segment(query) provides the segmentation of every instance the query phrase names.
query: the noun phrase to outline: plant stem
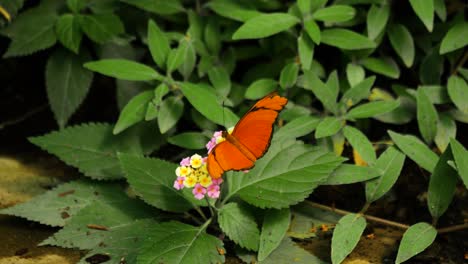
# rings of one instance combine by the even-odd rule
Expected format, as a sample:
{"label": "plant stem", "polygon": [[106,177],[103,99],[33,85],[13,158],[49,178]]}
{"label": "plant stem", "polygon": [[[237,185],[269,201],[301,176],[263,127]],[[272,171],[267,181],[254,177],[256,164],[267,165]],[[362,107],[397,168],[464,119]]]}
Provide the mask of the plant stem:
{"label": "plant stem", "polygon": [[451,75],[453,75],[457,73],[459,69],[460,68],[465,64],[468,59],[468,50],[466,50],[463,55],[463,56],[457,64],[456,66],[451,73]]}
{"label": "plant stem", "polygon": [[208,219],[201,209],[199,208],[201,207],[196,206],[194,209],[200,214],[205,221]]}
{"label": "plant stem", "polygon": [[461,230],[468,229],[468,223],[463,223],[465,224],[461,224],[448,227],[442,228],[441,228],[437,230],[439,234],[442,234],[457,231]]}
{"label": "plant stem", "polygon": [[198,219],[198,218],[191,214],[187,212],[183,213],[189,218],[191,219],[198,224],[201,225],[203,222]]}

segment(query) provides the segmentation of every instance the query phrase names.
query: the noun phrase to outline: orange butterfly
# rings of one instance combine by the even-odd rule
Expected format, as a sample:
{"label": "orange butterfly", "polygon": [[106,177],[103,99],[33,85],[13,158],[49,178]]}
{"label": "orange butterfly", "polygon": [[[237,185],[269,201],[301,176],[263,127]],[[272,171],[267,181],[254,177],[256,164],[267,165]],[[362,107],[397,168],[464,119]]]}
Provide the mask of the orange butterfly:
{"label": "orange butterfly", "polygon": [[275,91],[261,99],[241,118],[234,128],[232,135],[225,131],[222,132],[222,136],[225,140],[216,145],[209,154],[207,161],[207,168],[210,175],[215,179],[221,177],[225,171],[234,170],[244,170],[252,168],[256,160],[262,157],[268,149],[271,141],[274,123],[279,113],[289,101],[285,97],[281,97]]}

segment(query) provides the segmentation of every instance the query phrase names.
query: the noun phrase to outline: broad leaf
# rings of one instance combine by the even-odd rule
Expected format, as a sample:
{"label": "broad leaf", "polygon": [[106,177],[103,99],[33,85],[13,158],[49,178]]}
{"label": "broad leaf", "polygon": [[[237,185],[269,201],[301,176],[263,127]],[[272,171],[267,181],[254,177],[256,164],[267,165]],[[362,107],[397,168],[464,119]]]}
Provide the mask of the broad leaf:
{"label": "broad leaf", "polygon": [[229,73],[228,73],[224,67],[217,66],[219,67],[214,67],[209,70],[208,72],[208,76],[211,83],[215,89],[217,93],[223,96],[227,96],[230,93],[231,89],[231,82]]}
{"label": "broad leaf", "polygon": [[120,34],[124,33],[124,26],[122,22],[118,16],[112,13],[102,13],[104,14],[80,15],[79,17],[79,21],[82,29],[87,36],[92,40],[98,43],[103,43]]}
{"label": "broad leaf", "polygon": [[162,101],[160,107],[158,114],[158,124],[160,132],[163,134],[165,133],[175,126],[179,120],[182,116],[184,108],[184,104],[181,99],[174,96],[171,96]]}
{"label": "broad leaf", "polygon": [[346,76],[350,87],[353,87],[364,80],[365,76],[365,72],[362,66],[352,63],[348,63],[346,69]]}
{"label": "broad leaf", "polygon": [[319,27],[315,21],[311,19],[304,22],[304,29],[305,31],[315,44],[319,45],[321,41],[321,32]]}
{"label": "broad leaf", "polygon": [[79,48],[81,43],[82,34],[79,22],[75,15],[69,14],[65,14],[58,19],[56,23],[56,34],[59,41],[67,48],[76,53],[78,53]]}
{"label": "broad leaf", "polygon": [[[376,78],[375,76],[371,76],[361,81],[353,86],[345,92],[340,100],[340,101],[344,103],[349,107],[350,107],[357,104],[362,100],[369,97],[371,88],[374,84]],[[364,75],[364,70],[361,68],[363,72]]]}
{"label": "broad leaf", "polygon": [[464,183],[466,188],[468,188],[468,153],[464,146],[455,139],[451,139],[450,141],[450,145],[454,159],[460,178],[462,179]]}
{"label": "broad leaf", "polygon": [[303,80],[303,88],[312,91],[317,98],[318,98],[325,108],[334,113],[336,112],[336,94],[326,85],[318,78],[317,74],[312,71],[304,71]]}
{"label": "broad leaf", "polygon": [[417,118],[419,130],[422,136],[426,143],[432,142],[436,135],[437,131],[438,117],[437,112],[434,106],[431,102],[423,89],[419,88],[417,91]]}
{"label": "broad leaf", "polygon": [[233,34],[232,38],[233,40],[248,39],[253,39],[264,38],[276,34],[280,32],[288,29],[298,23],[299,19],[289,14],[285,13],[271,13],[269,14],[262,14],[254,17],[248,20]]}
{"label": "broad leaf", "polygon": [[292,87],[296,82],[298,75],[299,70],[299,66],[297,63],[293,62],[286,65],[282,70],[280,75],[280,79],[279,81],[281,88],[286,89]]}
{"label": "broad leaf", "polygon": [[168,138],[168,142],[174,145],[187,149],[203,149],[208,141],[209,140],[203,133],[195,132],[186,132]]}
{"label": "broad leaf", "polygon": [[415,55],[415,48],[413,39],[411,34],[405,26],[401,24],[395,24],[390,26],[388,30],[388,36],[391,44],[397,55],[401,58],[407,68],[412,67]]}
{"label": "broad leaf", "polygon": [[185,10],[181,3],[180,0],[173,0],[169,1],[165,0],[120,0],[123,2],[128,4],[150,12],[162,15],[170,15],[178,13],[179,13]]}
{"label": "broad leaf", "polygon": [[384,29],[387,23],[390,13],[390,5],[385,3],[380,6],[374,5],[371,6],[367,14],[367,27],[368,37],[373,40],[377,38],[381,33]]}
{"label": "broad leaf", "polygon": [[153,59],[159,67],[159,68],[163,69],[165,68],[167,56],[170,50],[169,41],[164,33],[160,29],[156,23],[152,19],[148,23],[148,45],[151,55]]}
{"label": "broad leaf", "polygon": [[307,115],[299,117],[289,122],[284,126],[276,132],[275,136],[277,139],[284,138],[296,138],[307,135],[313,131],[317,126],[321,120],[319,118]]}
{"label": "broad leaf", "polygon": [[59,49],[52,54],[47,63],[46,70],[46,79],[47,93],[50,105],[56,119],[60,127],[63,128],[71,116],[83,101],[90,87],[93,76],[93,73],[83,68],[82,64],[90,58],[89,53],[81,51],[80,55],[76,55],[68,51]]}
{"label": "broad leaf", "polygon": [[345,137],[351,145],[355,151],[357,151],[364,161],[370,165],[374,164],[376,160],[376,154],[371,142],[369,140],[366,135],[359,130],[351,126],[344,126],[343,133]]}
{"label": "broad leaf", "polygon": [[414,136],[410,135],[403,135],[392,131],[388,131],[389,135],[398,147],[406,155],[420,166],[428,171],[432,173],[437,162],[439,158],[429,147],[420,140]]}
{"label": "broad leaf", "polygon": [[321,43],[323,43],[332,46],[337,47],[344,50],[355,50],[375,48],[377,46],[373,41],[366,37],[353,31],[345,29],[336,28],[334,29],[326,29],[321,32]]}
{"label": "broad leaf", "polygon": [[361,215],[353,214],[348,214],[340,219],[333,232],[332,242],[331,249],[331,258],[333,264],[337,263],[341,263],[346,257],[356,246],[366,226],[366,222],[365,218]]}
{"label": "broad leaf", "polygon": [[347,21],[351,19],[355,16],[356,12],[354,8],[350,6],[344,5],[331,5],[331,6],[323,8],[320,9],[313,13],[313,19],[316,20],[333,23],[336,22],[342,22]]}
{"label": "broad leaf", "polygon": [[424,24],[428,31],[432,32],[433,28],[434,12],[434,1],[420,0],[409,0],[410,3],[413,9],[416,14]]}
{"label": "broad leaf", "polygon": [[379,101],[371,102],[360,105],[353,108],[346,114],[346,118],[349,119],[354,119],[367,118],[377,116],[391,111],[398,107],[400,103],[397,99],[393,101]]}
{"label": "broad leaf", "polygon": [[308,35],[303,33],[298,39],[298,51],[300,62],[302,69],[306,70],[310,70],[313,59],[314,49],[314,44]]}
{"label": "broad leaf", "polygon": [[228,0],[218,0],[214,1],[210,1],[206,5],[216,13],[221,16],[242,22],[245,22],[254,17],[258,16],[262,14],[250,6],[245,3],[247,2],[240,2]]}
{"label": "broad leaf", "polygon": [[278,82],[272,79],[259,79],[254,82],[246,89],[245,94],[245,98],[248,99],[254,100],[255,99],[259,99],[263,97],[271,92],[275,90],[278,85]]}
{"label": "broad leaf", "polygon": [[210,235],[205,232],[206,224],[201,227],[196,227],[178,222],[172,221],[153,226],[150,230],[147,230],[146,238],[142,244],[137,257],[137,263],[142,264],[165,263],[177,263],[181,264],[202,263],[224,263],[225,257],[218,252],[225,252],[222,241],[215,237]]}
{"label": "broad leaf", "polygon": [[104,59],[102,60],[94,61],[84,64],[84,67],[90,70],[112,77],[123,80],[135,81],[139,81],[158,80],[162,81],[165,78],[155,70],[149,66],[136,62],[128,60],[122,59]]}
{"label": "broad leaf", "polygon": [[468,113],[468,84],[463,78],[453,75],[449,77],[447,85],[447,90],[451,100],[455,105],[460,110],[465,113]]}
{"label": "broad leaf", "polygon": [[326,185],[335,185],[348,184],[367,181],[375,178],[382,175],[382,171],[373,167],[367,167],[348,164],[342,164],[336,169],[335,169],[327,180]]}
{"label": "broad leaf", "polygon": [[258,251],[260,235],[259,229],[255,221],[255,217],[252,211],[248,209],[244,204],[244,206],[237,203],[230,203],[223,206],[218,212],[219,225],[224,233],[232,240],[237,244],[244,248],[251,250]]}
{"label": "broad leaf", "polygon": [[399,78],[400,74],[400,71],[397,64],[390,58],[374,58],[368,57],[370,58],[362,59],[360,63],[367,69],[373,72],[378,73],[391,78],[395,79]]}
{"label": "broad leaf", "polygon": [[394,147],[390,147],[383,153],[378,158],[374,167],[381,171],[381,176],[366,182],[366,197],[367,203],[371,203],[375,201],[381,197],[390,190],[398,178],[400,174],[404,164],[405,159],[405,155],[400,152]]}
{"label": "broad leaf", "polygon": [[279,210],[271,209],[265,212],[264,215],[261,233],[260,234],[260,241],[258,253],[258,259],[260,262],[264,260],[270,255],[270,253],[278,247],[285,236],[287,229],[288,231],[291,216],[289,208]]}
{"label": "broad leaf", "polygon": [[459,49],[468,45],[468,41],[466,37],[465,37],[468,33],[468,23],[464,22],[460,22],[460,23],[455,24],[447,33],[443,39],[441,44],[440,47],[440,54],[443,54]]}
{"label": "broad leaf", "polygon": [[121,132],[127,128],[143,120],[146,114],[148,103],[153,99],[154,95],[153,91],[149,90],[151,91],[146,91],[139,94],[133,97],[122,110],[120,114],[117,122],[113,129],[113,133],[117,134]]}
{"label": "broad leaf", "polygon": [[455,121],[449,114],[445,113],[440,113],[439,116],[437,127],[437,133],[434,139],[434,141],[436,145],[440,152],[444,152],[447,147],[449,144],[451,139],[456,137],[457,129],[456,123]]}
{"label": "broad leaf", "polygon": [[399,264],[400,263],[404,262],[423,251],[432,244],[435,239],[437,235],[437,230],[432,226],[426,223],[422,222],[421,223],[415,224],[408,228],[408,229],[403,235],[402,241],[401,241],[395,263]]}
{"label": "broad leaf", "polygon": [[345,124],[345,120],[332,116],[327,117],[323,118],[317,126],[315,133],[315,138],[319,139],[320,138],[331,136],[337,133]]}

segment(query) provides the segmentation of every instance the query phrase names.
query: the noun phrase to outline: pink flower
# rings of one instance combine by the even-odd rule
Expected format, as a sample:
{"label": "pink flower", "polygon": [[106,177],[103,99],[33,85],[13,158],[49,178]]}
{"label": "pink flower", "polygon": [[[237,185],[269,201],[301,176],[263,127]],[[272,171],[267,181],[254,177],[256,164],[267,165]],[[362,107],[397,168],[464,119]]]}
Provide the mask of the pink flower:
{"label": "pink flower", "polygon": [[222,178],[218,178],[214,179],[213,177],[212,181],[212,185],[220,185],[223,181],[223,179]]}
{"label": "pink flower", "polygon": [[186,177],[177,177],[177,178],[174,182],[173,188],[174,187],[176,190],[180,190],[184,188],[184,183],[183,185],[185,178]]}
{"label": "pink flower", "polygon": [[207,188],[207,193],[210,198],[214,198],[215,199],[219,198],[220,192],[220,186],[218,185],[213,184],[211,185]]}
{"label": "pink flower", "polygon": [[190,157],[187,157],[181,160],[183,161],[180,162],[180,166],[186,166],[186,167],[190,166]]}
{"label": "pink flower", "polygon": [[199,200],[203,199],[207,191],[201,184],[196,184],[192,192],[193,193],[195,198]]}
{"label": "pink flower", "polygon": [[216,141],[213,139],[211,139],[206,145],[206,147],[208,151],[208,153],[210,153],[212,149],[216,146]]}

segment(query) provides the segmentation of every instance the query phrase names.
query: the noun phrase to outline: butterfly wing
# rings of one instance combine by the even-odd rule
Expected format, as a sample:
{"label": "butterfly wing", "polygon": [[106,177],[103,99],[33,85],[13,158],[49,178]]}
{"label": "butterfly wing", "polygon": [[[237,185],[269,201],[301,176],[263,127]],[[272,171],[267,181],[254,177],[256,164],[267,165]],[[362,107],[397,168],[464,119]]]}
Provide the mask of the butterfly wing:
{"label": "butterfly wing", "polygon": [[269,147],[272,135],[274,123],[279,113],[287,103],[287,99],[278,95],[277,93],[271,93],[260,100],[244,115],[236,125],[232,133],[227,140],[220,143],[211,151],[208,157],[208,170],[210,175],[215,178],[219,178],[225,171],[232,170],[239,170],[248,169],[254,166],[254,162],[259,158],[263,156]]}

